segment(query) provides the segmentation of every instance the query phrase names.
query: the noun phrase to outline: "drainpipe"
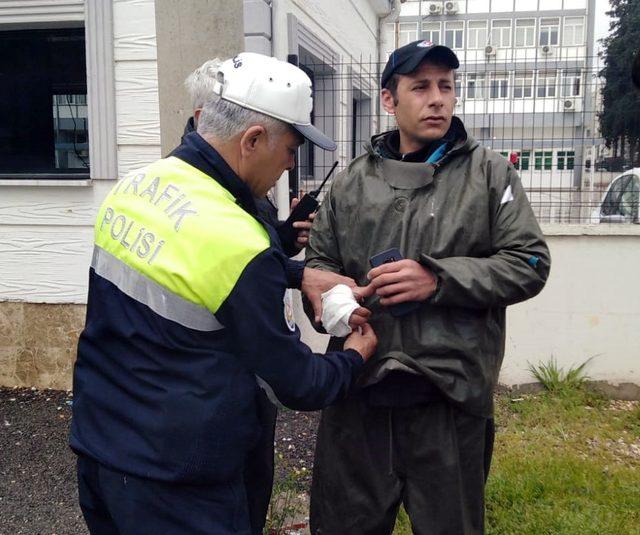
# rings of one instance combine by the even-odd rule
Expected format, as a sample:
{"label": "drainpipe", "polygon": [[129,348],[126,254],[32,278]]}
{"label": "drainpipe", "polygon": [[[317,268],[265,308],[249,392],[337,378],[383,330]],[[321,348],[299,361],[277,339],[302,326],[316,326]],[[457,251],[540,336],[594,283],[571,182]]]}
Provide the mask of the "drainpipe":
{"label": "drainpipe", "polygon": [[[383,52],[381,48],[382,44],[382,29],[386,23],[396,22],[400,14],[401,6],[406,0],[389,0],[389,12],[378,17],[378,23],[376,43],[376,86],[378,85],[381,75],[381,64]],[[378,131],[380,128],[381,106],[381,102],[380,98],[375,98],[376,108],[375,116],[378,118]]]}

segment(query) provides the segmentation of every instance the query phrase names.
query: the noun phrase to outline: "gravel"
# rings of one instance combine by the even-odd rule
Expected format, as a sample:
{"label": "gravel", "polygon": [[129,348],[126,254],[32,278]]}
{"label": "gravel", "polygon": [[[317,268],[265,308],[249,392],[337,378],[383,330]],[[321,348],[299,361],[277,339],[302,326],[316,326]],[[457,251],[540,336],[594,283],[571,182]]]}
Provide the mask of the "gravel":
{"label": "gravel", "polygon": [[[49,535],[86,534],[87,530],[78,507],[75,474],[75,457],[66,444],[71,415],[72,393],[63,391],[0,388],[0,535],[40,534]],[[276,481],[284,479],[293,473],[301,490],[308,490],[313,459],[315,436],[319,414],[281,410],[276,430]]]}

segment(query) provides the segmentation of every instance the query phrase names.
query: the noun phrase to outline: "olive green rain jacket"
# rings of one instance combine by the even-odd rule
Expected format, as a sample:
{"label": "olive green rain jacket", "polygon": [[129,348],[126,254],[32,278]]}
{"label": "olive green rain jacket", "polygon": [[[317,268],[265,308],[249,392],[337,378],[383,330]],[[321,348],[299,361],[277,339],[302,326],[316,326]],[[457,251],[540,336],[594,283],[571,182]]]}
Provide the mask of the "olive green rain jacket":
{"label": "olive green rain jacket", "polygon": [[551,268],[549,251],[516,171],[502,156],[481,146],[467,134],[460,120],[454,117],[454,126],[459,133],[451,149],[435,164],[405,162],[381,156],[380,139],[389,133],[374,137],[365,154],[357,158],[335,178],[316,216],[306,252],[307,265],[347,275],[366,286],[370,257],[392,247],[398,247],[405,258],[414,259],[431,270],[438,278],[437,292],[414,312],[396,319],[373,296],[364,305],[372,310],[371,324],[379,339],[378,351],[368,362],[358,381],[364,386],[376,383],[393,369],[423,375],[449,399],[467,411],[480,416],[491,416],[493,409],[492,396],[505,350],[505,307],[533,297],[542,290]]}

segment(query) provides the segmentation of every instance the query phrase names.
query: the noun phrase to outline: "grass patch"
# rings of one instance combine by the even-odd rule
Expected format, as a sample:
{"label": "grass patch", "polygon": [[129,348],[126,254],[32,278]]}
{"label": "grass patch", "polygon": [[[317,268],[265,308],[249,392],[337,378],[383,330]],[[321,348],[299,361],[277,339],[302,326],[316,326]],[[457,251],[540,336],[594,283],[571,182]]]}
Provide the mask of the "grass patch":
{"label": "grass patch", "polygon": [[556,393],[569,393],[577,389],[582,389],[589,378],[586,373],[585,369],[593,357],[588,359],[580,365],[571,368],[565,372],[563,368],[558,367],[557,361],[552,357],[549,362],[536,365],[529,364],[528,369],[531,374],[541,383],[546,390]]}

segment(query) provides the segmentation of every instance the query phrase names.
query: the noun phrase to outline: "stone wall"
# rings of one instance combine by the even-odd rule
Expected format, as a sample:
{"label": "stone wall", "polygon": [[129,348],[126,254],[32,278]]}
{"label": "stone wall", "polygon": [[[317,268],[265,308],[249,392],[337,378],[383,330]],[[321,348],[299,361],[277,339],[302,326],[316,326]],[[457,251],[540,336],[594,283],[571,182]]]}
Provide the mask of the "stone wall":
{"label": "stone wall", "polygon": [[9,302],[0,302],[0,386],[34,386],[38,388],[71,389],[72,369],[76,356],[77,339],[85,321],[85,305]]}

